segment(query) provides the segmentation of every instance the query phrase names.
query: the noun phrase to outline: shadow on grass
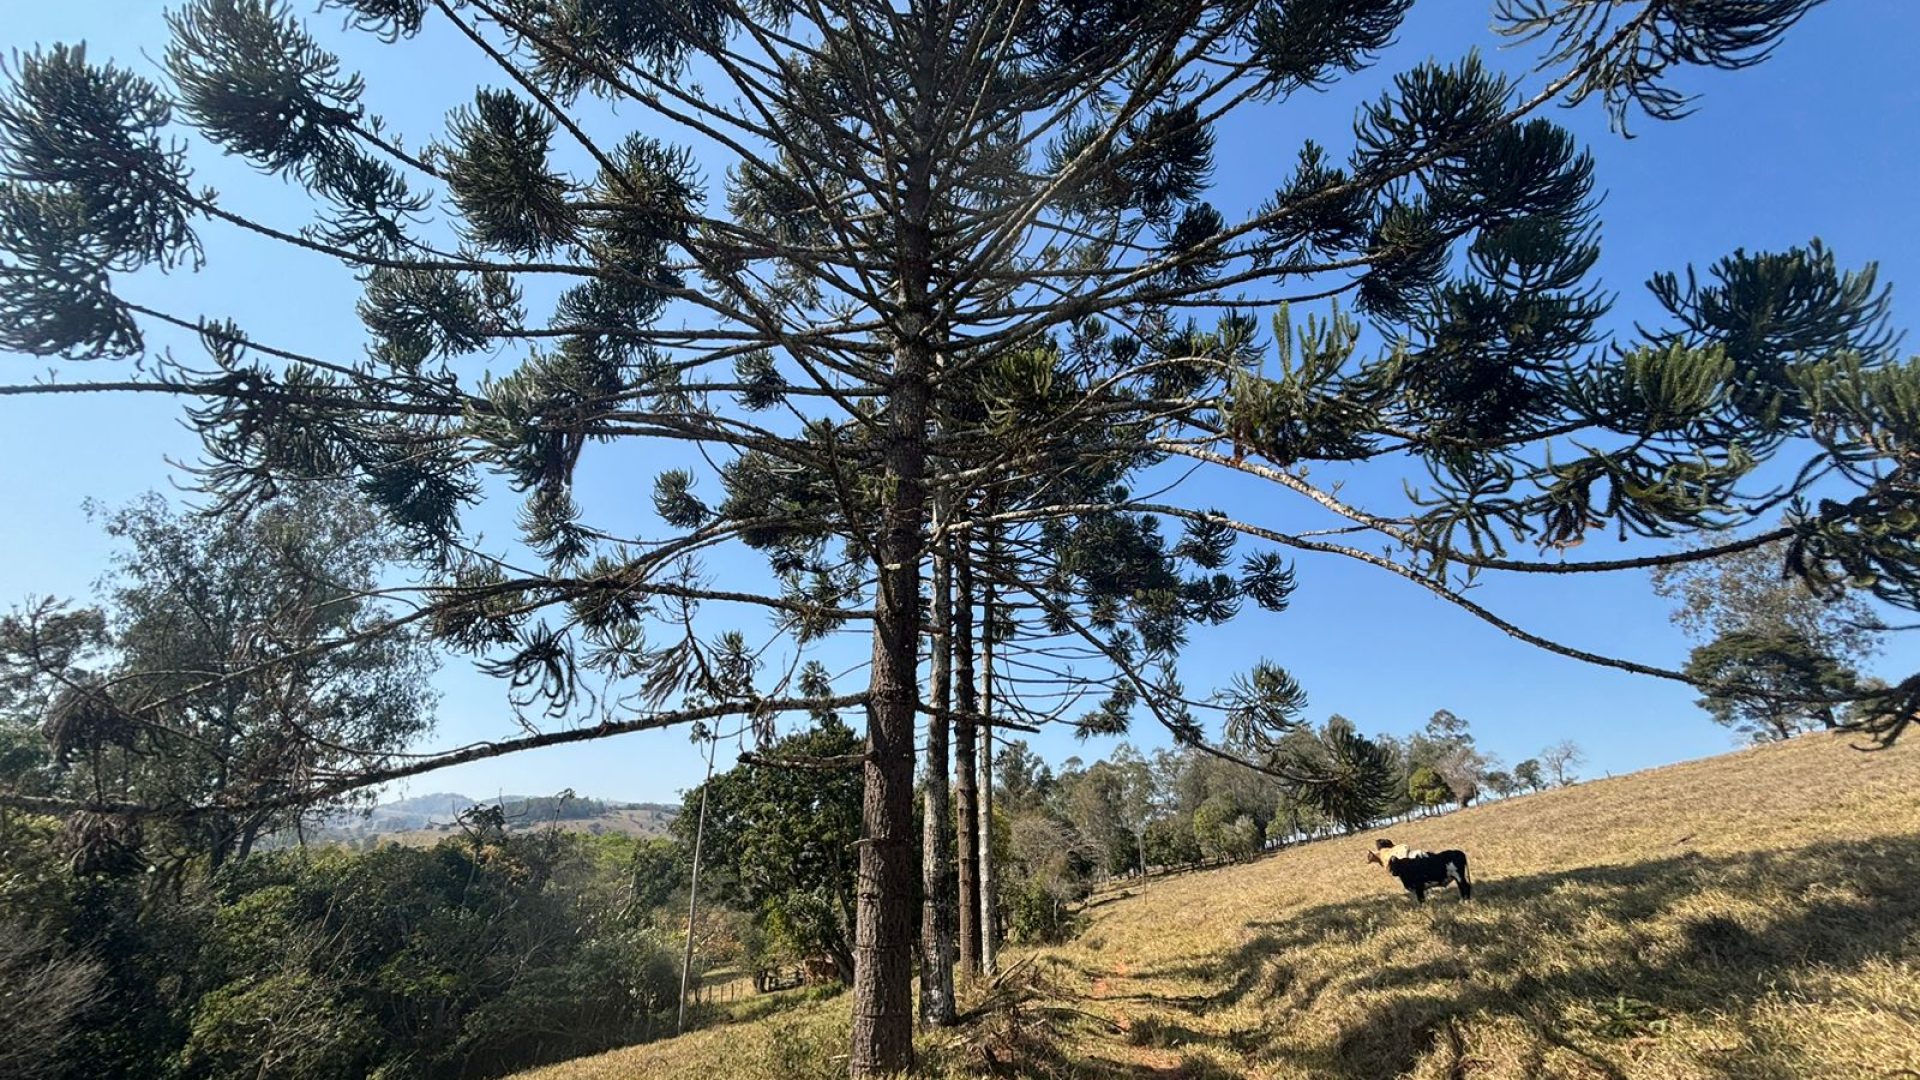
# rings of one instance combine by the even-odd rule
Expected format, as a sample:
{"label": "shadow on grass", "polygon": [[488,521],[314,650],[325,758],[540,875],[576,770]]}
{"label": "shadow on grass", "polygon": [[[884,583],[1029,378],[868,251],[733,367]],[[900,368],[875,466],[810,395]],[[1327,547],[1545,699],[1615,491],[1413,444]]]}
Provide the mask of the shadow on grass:
{"label": "shadow on grass", "polygon": [[[1920,938],[1920,836],[1810,845],[1793,851],[1710,857],[1693,855],[1479,881],[1470,907],[1448,898],[1416,909],[1402,897],[1378,896],[1311,908],[1283,919],[1251,924],[1255,936],[1226,955],[1139,973],[1142,979],[1202,980],[1219,988],[1198,997],[1110,994],[1107,1000],[1133,1000],[1199,1017],[1229,1006],[1257,1007],[1277,1025],[1310,1008],[1331,989],[1352,995],[1340,1034],[1293,1063],[1335,1080],[1392,1077],[1437,1054],[1443,1076],[1470,1072],[1461,1024],[1496,1016],[1518,1021],[1536,1037],[1539,1056],[1552,1046],[1581,1058],[1599,1076],[1625,1076],[1610,1051],[1685,1014],[1725,1017],[1753,1004],[1788,975],[1816,964],[1848,971],[1875,957],[1903,954]],[[1334,964],[1315,954],[1332,942],[1366,950],[1378,934],[1406,931],[1413,919],[1430,925],[1432,943],[1375,952],[1364,962]],[[1276,1029],[1220,1035],[1166,1023],[1186,1044],[1208,1043],[1239,1055],[1271,1051]]]}

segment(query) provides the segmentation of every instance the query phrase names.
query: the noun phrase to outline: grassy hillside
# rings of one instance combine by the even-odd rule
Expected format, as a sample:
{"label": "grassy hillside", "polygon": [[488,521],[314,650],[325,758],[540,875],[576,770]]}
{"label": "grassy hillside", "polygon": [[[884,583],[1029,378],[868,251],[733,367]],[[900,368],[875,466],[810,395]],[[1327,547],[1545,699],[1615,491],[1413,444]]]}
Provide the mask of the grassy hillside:
{"label": "grassy hillside", "polygon": [[[1920,1076],[1920,745],[1862,754],[1831,738],[1811,738],[1513,800],[1393,829],[1394,839],[1428,848],[1461,847],[1471,852],[1478,889],[1469,906],[1447,893],[1418,908],[1364,854],[1374,835],[1311,844],[1244,866],[1164,880],[1092,906],[1085,933],[1065,947],[1013,953],[1019,970],[974,997],[991,1005],[968,1029],[922,1040],[933,1071],[949,1075],[1200,1078],[1620,1078],[1789,1080]],[[524,1080],[713,1077],[806,1077],[835,1075],[844,1063],[845,999],[526,1074]]]}

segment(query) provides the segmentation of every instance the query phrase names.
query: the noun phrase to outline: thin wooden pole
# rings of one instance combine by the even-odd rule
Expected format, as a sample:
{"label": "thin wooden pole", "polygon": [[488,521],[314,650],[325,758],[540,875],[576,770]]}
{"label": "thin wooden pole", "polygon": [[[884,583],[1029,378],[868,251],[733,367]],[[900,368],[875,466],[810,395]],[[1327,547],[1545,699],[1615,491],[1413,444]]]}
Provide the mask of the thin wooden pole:
{"label": "thin wooden pole", "polygon": [[718,732],[717,727],[709,742],[705,779],[702,784],[691,870],[689,904],[676,1028],[676,1035],[683,1034],[687,1008],[687,1002],[694,943],[694,927],[697,910],[698,886],[709,790],[717,750]]}

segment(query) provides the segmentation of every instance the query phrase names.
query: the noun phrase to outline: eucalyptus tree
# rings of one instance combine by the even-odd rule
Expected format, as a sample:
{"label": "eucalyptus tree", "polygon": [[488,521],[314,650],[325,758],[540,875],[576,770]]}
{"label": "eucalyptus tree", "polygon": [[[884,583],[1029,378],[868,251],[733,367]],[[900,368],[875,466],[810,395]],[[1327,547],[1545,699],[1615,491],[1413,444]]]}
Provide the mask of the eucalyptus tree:
{"label": "eucalyptus tree", "polygon": [[[43,784],[85,801],[129,800],[192,812],[123,837],[106,821],[83,822],[80,831],[97,847],[120,846],[170,882],[195,865],[217,870],[228,858],[244,858],[263,836],[291,830],[322,806],[318,800],[283,804],[273,797],[327,778],[388,765],[433,724],[435,696],[425,681],[438,663],[423,633],[388,627],[392,609],[377,597],[379,578],[399,553],[378,516],[349,492],[301,484],[242,519],[210,519],[179,511],[151,494],[113,511],[95,508],[109,536],[121,541],[94,607],[75,609],[48,600],[30,603],[0,621],[0,666],[9,690],[5,725],[41,722],[54,759]],[[335,810],[353,802],[353,792],[324,801]]]}
{"label": "eucalyptus tree", "polygon": [[[736,716],[769,734],[782,714],[861,706],[866,713],[851,1072],[866,1077],[908,1065],[914,751],[925,559],[948,533],[1004,539],[1014,526],[1142,532],[1156,518],[1379,566],[1543,648],[1663,678],[1686,674],[1562,646],[1509,624],[1465,595],[1463,575],[1597,573],[1707,557],[1753,538],[1650,558],[1564,562],[1557,556],[1602,526],[1644,536],[1734,529],[1804,493],[1787,527],[1790,568],[1829,589],[1860,583],[1892,603],[1913,604],[1917,369],[1895,363],[1882,292],[1819,249],[1730,257],[1708,275],[1654,279],[1673,324],[1603,343],[1590,159],[1539,111],[1561,99],[1670,120],[1686,112],[1676,70],[1756,64],[1813,0],[1499,1],[1498,27],[1535,45],[1546,83],[1530,96],[1476,60],[1423,64],[1390,80],[1335,147],[1304,139],[1258,203],[1220,208],[1206,200],[1222,125],[1243,116],[1282,131],[1289,101],[1358,72],[1389,44],[1411,0],[1236,0],[1217,4],[1087,0],[603,3],[592,0],[329,0],[400,62],[430,20],[499,72],[433,136],[412,144],[372,113],[364,80],[272,0],[191,0],[173,14],[160,82],[62,45],[21,55],[0,106],[0,347],[73,361],[145,359],[124,377],[21,385],[16,394],[114,390],[182,395],[205,442],[201,481],[225,506],[240,510],[290,477],[349,476],[406,531],[431,580],[419,617],[510,681],[528,732],[284,795],[288,801],[519,749]],[[368,347],[358,356],[301,353],[230,322],[128,298],[128,275],[196,269],[214,228],[240,230],[358,274]],[[1117,609],[1070,566],[1063,581],[1087,615],[991,564],[975,567],[1112,665],[1114,688],[1095,710],[1114,725],[1138,705],[1194,746],[1214,748],[1158,642],[1132,643],[1133,620],[1163,629],[1280,588],[1285,566],[1270,552],[1205,592],[1149,586]],[[1357,536],[1333,537],[1205,509],[1131,472],[1178,463],[1252,477]],[[310,194],[311,219],[269,222],[192,181],[182,127]],[[574,486],[581,459],[635,444],[661,451],[654,518],[637,525]],[[981,423],[945,423],[988,377],[1041,418],[983,448]],[[750,665],[755,650],[704,625],[764,611],[792,653],[747,685],[715,672]],[[497,477],[523,495],[521,553],[481,539],[467,512]],[[1421,478],[1399,511],[1349,503],[1327,478],[1362,469]],[[849,625],[870,633],[871,658],[838,681],[800,657]],[[163,358],[147,336],[163,325],[198,332],[209,358],[195,365]],[[1762,499],[1740,487],[1759,462],[1795,452],[1807,466]],[[765,579],[717,581],[706,567],[740,546],[766,555]],[[1115,475],[1094,491],[1056,482],[1081,470]],[[597,723],[562,725],[602,685]],[[484,351],[509,372],[483,379],[466,359]],[[988,480],[1044,495],[995,502]],[[1554,555],[1515,559],[1507,548],[1529,541]]]}

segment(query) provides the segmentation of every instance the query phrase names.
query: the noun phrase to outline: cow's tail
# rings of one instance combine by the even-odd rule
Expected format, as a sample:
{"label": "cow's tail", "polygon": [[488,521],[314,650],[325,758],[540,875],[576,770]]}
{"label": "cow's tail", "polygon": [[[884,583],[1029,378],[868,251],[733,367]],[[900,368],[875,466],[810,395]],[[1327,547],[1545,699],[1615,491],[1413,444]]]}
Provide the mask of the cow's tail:
{"label": "cow's tail", "polygon": [[1460,895],[1463,900],[1471,900],[1472,890],[1467,863],[1467,855],[1463,852],[1453,852],[1450,856],[1450,865],[1454,872]]}

